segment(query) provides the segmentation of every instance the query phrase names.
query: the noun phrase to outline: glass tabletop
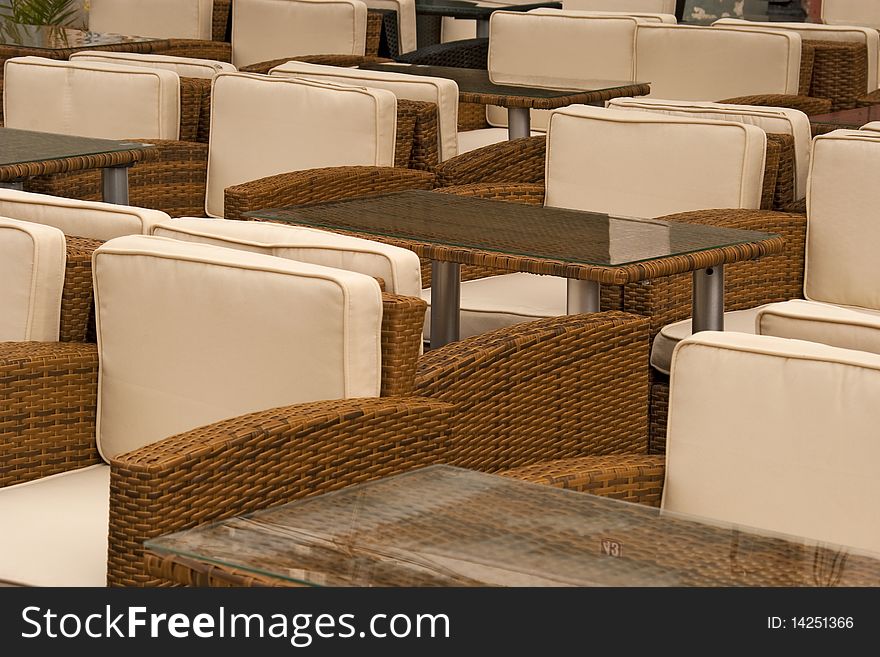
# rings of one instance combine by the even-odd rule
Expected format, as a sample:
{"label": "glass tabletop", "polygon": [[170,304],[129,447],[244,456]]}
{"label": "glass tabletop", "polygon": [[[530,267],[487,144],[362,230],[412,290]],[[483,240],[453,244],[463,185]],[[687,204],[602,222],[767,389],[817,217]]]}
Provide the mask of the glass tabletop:
{"label": "glass tabletop", "polygon": [[641,84],[637,82],[618,80],[587,80],[579,81],[580,89],[552,89],[495,84],[490,81],[488,70],[478,69],[399,63],[388,63],[386,64],[363,64],[360,69],[391,72],[450,79],[457,83],[460,93],[489,94],[493,95],[535,98],[559,98],[572,95],[578,95],[588,92],[607,91]]}
{"label": "glass tabletop", "polygon": [[838,125],[842,128],[849,128],[856,129],[872,121],[880,121],[880,105],[873,105],[869,106],[809,116],[810,122],[814,124],[825,124]]}
{"label": "glass tabletop", "polygon": [[499,10],[510,11],[526,11],[539,8],[562,8],[562,2],[538,2],[527,4],[512,4],[508,2],[497,2],[482,0],[475,2],[464,0],[416,0],[416,14],[448,16],[456,18],[473,19],[486,19],[495,11]]}
{"label": "glass tabletop", "polygon": [[334,230],[344,230],[385,237],[587,265],[611,267],[758,241],[773,237],[767,233],[667,221],[614,217],[605,214],[496,201],[428,191],[407,191],[377,196],[283,209],[268,209],[245,213],[252,217]]}
{"label": "glass tabletop", "polygon": [[361,586],[499,585],[508,586],[875,586],[880,584],[880,559],[853,550],[665,512],[659,509],[447,466],[432,466],[145,542],[152,552],[177,555],[310,585]]}
{"label": "glass tabletop", "polygon": [[0,127],[0,166],[12,165],[90,155],[94,155],[139,149],[143,150],[151,148],[150,144],[83,137]]}
{"label": "glass tabletop", "polygon": [[92,32],[56,26],[47,26],[27,25],[0,20],[0,45],[15,46],[48,50],[59,50],[75,48],[89,48],[101,46],[158,41],[154,38]]}

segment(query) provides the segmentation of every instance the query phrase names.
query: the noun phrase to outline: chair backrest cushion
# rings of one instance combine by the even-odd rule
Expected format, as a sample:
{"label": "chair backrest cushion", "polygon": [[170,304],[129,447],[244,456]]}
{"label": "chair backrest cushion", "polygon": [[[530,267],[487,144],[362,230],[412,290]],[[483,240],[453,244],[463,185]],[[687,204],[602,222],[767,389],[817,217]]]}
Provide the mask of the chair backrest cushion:
{"label": "chair backrest cushion", "polygon": [[317,400],[380,395],[382,301],[378,283],[370,276],[243,251],[149,236],[128,236],[109,241],[94,252],[93,265],[100,371],[97,433],[100,453],[107,459],[195,427],[256,410]]}
{"label": "chair backrest cushion", "polygon": [[880,511],[870,502],[880,494],[880,485],[875,466],[880,460],[880,443],[877,439],[877,399],[880,394],[880,356],[803,341],[738,333],[702,332],[681,342],[673,353],[667,439],[667,464],[663,498],[664,509],[876,551],[880,549]]}
{"label": "chair backrest cushion", "polygon": [[336,54],[365,55],[367,6],[358,0],[234,0],[232,11],[232,63],[239,68],[260,62],[301,55]]}
{"label": "chair backrest cushion", "polygon": [[199,39],[208,40],[212,39],[213,0],[90,0],[89,17],[89,29],[94,32],[102,32],[162,38]]}
{"label": "chair backrest cushion", "polygon": [[416,16],[416,0],[363,0],[368,9],[394,10],[397,14],[397,19],[399,36],[399,54],[403,54],[417,49]]}
{"label": "chair backrest cushion", "polygon": [[207,181],[206,213],[210,216],[223,216],[224,191],[227,187],[281,173],[323,167],[353,165],[393,166],[396,135],[396,98],[391,91],[325,83],[295,78],[223,72],[215,78],[213,86]]}
{"label": "chair backrest cushion", "polygon": [[548,132],[545,178],[545,205],[646,218],[692,210],[711,208],[760,208],[766,150],[766,133],[758,127],[734,122],[662,115],[657,113],[606,109],[579,105],[553,111]]}
{"label": "chair backrest cushion", "polygon": [[[592,10],[585,10],[570,6],[564,6],[563,10],[548,8],[539,8],[531,10],[527,13],[541,13],[551,15],[557,12],[563,12],[569,15],[577,15],[607,17],[631,17],[641,19],[642,22],[676,24],[677,20],[674,13],[664,13],[645,11],[636,11],[616,10],[612,11]],[[567,5],[570,3],[563,3]]]}
{"label": "chair backrest cushion", "polygon": [[152,228],[151,234],[172,239],[209,244],[260,253],[297,261],[352,271],[383,279],[389,293],[418,297],[421,292],[420,258],[410,250],[364,239],[301,226],[270,223],[198,218],[181,218],[167,221]]}
{"label": "chair backrest cushion", "polygon": [[811,23],[767,22],[757,22],[738,19],[725,18],[715,22],[712,26],[722,26],[735,29],[768,30],[791,30],[801,35],[802,40],[814,40],[858,43],[866,46],[868,74],[866,82],[868,93],[878,88],[878,59],[880,59],[880,34],[876,29],[854,26],[846,26],[824,25]]}
{"label": "chair backrest cushion", "polygon": [[296,61],[290,61],[269,71],[269,75],[295,77],[339,84],[348,84],[392,91],[398,99],[430,102],[438,105],[439,127],[438,135],[441,160],[445,160],[458,155],[457,131],[458,127],[458,85],[452,80],[441,78],[347,68],[313,64]]}
{"label": "chair backrest cushion", "polygon": [[664,99],[717,101],[741,96],[764,94],[797,94],[799,84],[801,49],[801,40],[798,34],[790,31],[758,32],[718,27],[643,23],[638,26],[636,42],[636,64],[635,79],[651,82],[651,96]]}
{"label": "chair backrest cushion", "polygon": [[620,98],[610,100],[607,104],[608,108],[656,112],[669,115],[739,122],[759,127],[767,133],[783,134],[793,136],[795,155],[795,200],[805,197],[812,138],[809,117],[801,111],[789,108],[784,108],[726,104],[697,101],[671,101],[646,98]]}
{"label": "chair backrest cushion", "polygon": [[180,116],[178,75],[172,71],[94,62],[74,62],[31,57],[7,59],[5,66],[3,102],[5,127],[109,139],[178,139]]}
{"label": "chair backrest cushion", "polygon": [[861,126],[860,130],[864,131],[875,132],[880,132],[880,121],[873,121]]}
{"label": "chair backrest cushion", "polygon": [[807,299],[880,310],[880,287],[876,283],[880,275],[880,260],[877,256],[877,245],[880,241],[880,224],[876,210],[880,201],[880,188],[871,183],[880,176],[880,133],[869,131],[839,130],[817,137],[814,141],[807,197],[807,237],[804,291]]}
{"label": "chair backrest cushion", "polygon": [[626,12],[644,12],[668,14],[674,16],[676,7],[676,0],[563,0],[563,9],[568,10],[603,11]]}
{"label": "chair backrest cushion", "polygon": [[872,0],[823,0],[821,7],[821,18],[824,23],[832,25],[853,25],[870,27],[880,29],[880,6]]}
{"label": "chair backrest cushion", "polygon": [[173,56],[102,51],[82,51],[70,55],[70,61],[85,61],[111,63],[122,65],[163,69],[172,71],[181,77],[212,79],[217,73],[227,71],[236,71],[236,67],[229,63],[215,60]]}
{"label": "chair backrest cushion", "polygon": [[65,275],[66,243],[62,231],[52,227],[4,217],[0,213],[0,309],[0,341],[29,341],[52,342],[57,341],[59,336],[61,301]]}
{"label": "chair backrest cushion", "polygon": [[153,225],[169,220],[167,213],[156,210],[100,202],[86,201],[0,188],[0,215],[34,223],[51,226],[62,231],[65,235],[82,237],[104,241],[125,235],[148,234]]}

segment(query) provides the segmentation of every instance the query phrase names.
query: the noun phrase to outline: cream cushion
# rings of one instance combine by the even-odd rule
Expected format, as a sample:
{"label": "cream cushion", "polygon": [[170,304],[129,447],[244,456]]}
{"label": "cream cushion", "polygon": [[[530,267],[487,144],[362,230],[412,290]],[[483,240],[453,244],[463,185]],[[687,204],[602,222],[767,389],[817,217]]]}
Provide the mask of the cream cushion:
{"label": "cream cushion", "polygon": [[798,92],[801,51],[801,35],[790,31],[766,31],[756,32],[729,28],[643,23],[638,26],[636,41],[636,66],[634,79],[651,81],[651,96],[664,99],[713,101],[754,94],[794,94]]}
{"label": "cream cushion", "polygon": [[832,25],[856,25],[876,28],[880,28],[880,6],[873,0],[823,0],[821,7],[821,18],[824,23]]}
{"label": "cream cushion", "polygon": [[792,200],[800,199],[805,196],[812,138],[810,121],[808,116],[797,109],[726,104],[696,101],[672,101],[649,98],[618,98],[606,102],[609,108],[657,112],[669,115],[732,121],[754,125],[769,133],[783,134],[792,136],[794,142],[795,158],[795,196]]}
{"label": "cream cushion", "polygon": [[232,10],[232,63],[239,68],[256,63],[296,55],[339,54],[364,55],[365,51],[367,7],[358,0],[234,0]]}
{"label": "cream cushion", "polygon": [[116,237],[133,234],[147,234],[152,226],[171,218],[166,213],[156,210],[100,202],[86,201],[0,188],[0,215],[57,228],[67,235],[76,236],[105,241]]}
{"label": "cream cushion", "polygon": [[189,429],[261,409],[315,400],[378,396],[380,391],[382,298],[377,281],[369,276],[255,253],[150,236],[128,236],[109,241],[94,252],[93,267],[100,371],[98,394],[97,443],[105,460]]}
{"label": "cream cushion", "polygon": [[199,39],[208,40],[212,39],[213,0],[91,0],[88,15],[89,27],[90,31],[163,38]]}
{"label": "cream cushion", "polygon": [[124,65],[163,69],[172,71],[183,77],[210,79],[219,72],[236,70],[235,66],[229,63],[213,60],[174,56],[98,51],[81,51],[71,55],[69,59],[78,62],[83,61],[113,63]]}
{"label": "cream cushion", "polygon": [[816,40],[859,43],[866,46],[868,59],[867,93],[878,88],[878,58],[880,58],[880,36],[876,29],[853,26],[834,26],[808,23],[782,22],[757,22],[738,19],[726,18],[715,21],[714,26],[723,26],[739,29],[750,29],[791,30],[800,34],[803,40]]}
{"label": "cream cushion", "polygon": [[0,579],[28,586],[77,586],[106,587],[109,515],[110,466],[102,464],[41,478],[21,484],[0,488],[0,518],[7,529],[0,544]]}
{"label": "cream cushion", "polygon": [[876,132],[880,132],[880,121],[875,121],[866,124],[861,127],[860,130],[867,131]]}
{"label": "cream cushion", "polygon": [[0,216],[0,341],[32,341],[53,342],[58,340],[62,292],[64,283],[66,258],[64,234],[53,227],[21,221]]}
{"label": "cream cushion", "polygon": [[569,15],[577,15],[607,17],[618,17],[625,16],[642,19],[645,22],[675,24],[677,20],[674,13],[668,13],[644,11],[612,10],[605,11],[599,10],[582,9],[571,4],[573,3],[563,3],[563,9],[543,8],[539,8],[531,10],[527,13],[542,13],[550,15],[554,13],[559,12]]}
{"label": "cream cushion", "polygon": [[457,134],[458,116],[458,87],[455,81],[443,78],[410,75],[403,73],[386,72],[327,66],[295,61],[289,61],[270,70],[269,75],[295,77],[339,84],[348,84],[391,91],[400,99],[434,103],[438,108],[439,127],[438,134],[438,145],[441,162],[458,154]]}
{"label": "cream cushion", "polygon": [[[692,335],[692,326],[691,319],[688,319],[669,324],[663,327],[653,340],[650,356],[650,365],[664,374],[669,374],[673,352],[675,348],[679,343]],[[753,308],[736,311],[729,311],[724,313],[724,330],[734,332],[756,334],[756,319],[765,305]]]}
{"label": "cream cushion", "polygon": [[183,218],[171,220],[153,227],[151,234],[162,237],[244,250],[319,265],[353,271],[383,279],[389,293],[419,297],[421,287],[420,261],[417,255],[409,250],[369,240],[306,227],[262,222],[253,222],[197,218]]}
{"label": "cream cushion", "polygon": [[545,177],[545,205],[645,218],[705,208],[760,208],[767,135],[758,127],[740,123],[575,105],[552,112],[548,137]]}
{"label": "cream cushion", "polygon": [[674,16],[676,7],[676,0],[563,0],[563,9],[568,10],[631,12],[645,12],[660,13]]}
{"label": "cream cushion", "polygon": [[756,318],[756,330],[757,334],[797,339],[821,343],[843,348],[865,351],[880,354],[880,310],[847,307],[802,300],[792,300],[787,302],[771,304],[763,308]]}
{"label": "cream cushion", "polygon": [[417,46],[416,17],[416,0],[363,0],[368,9],[375,9],[392,10],[396,12],[398,26],[400,55],[415,50]]}
{"label": "cream cushion", "polygon": [[94,62],[72,62],[30,57],[8,59],[5,64],[3,104],[5,127],[110,139],[179,139],[179,76],[172,71]]}
{"label": "cream cushion", "polygon": [[355,165],[393,166],[396,131],[396,98],[391,91],[325,83],[294,78],[222,72],[215,78],[213,86],[207,181],[206,212],[209,216],[223,216],[224,191],[227,187],[281,173],[321,167]]}
{"label": "cream cushion", "polygon": [[804,291],[806,299],[849,306],[880,309],[880,287],[876,283],[880,275],[880,264],[876,246],[880,241],[880,224],[877,220],[877,208],[880,201],[880,187],[867,183],[880,177],[880,133],[868,131],[838,130],[818,137],[814,141],[807,199],[807,236]]}
{"label": "cream cushion", "polygon": [[880,551],[880,509],[873,502],[880,493],[880,479],[876,475],[876,465],[880,460],[880,443],[877,439],[876,400],[880,394],[880,356],[795,340],[732,333],[703,332],[682,342],[673,355],[667,442],[666,473],[662,504],[664,509],[873,551]]}

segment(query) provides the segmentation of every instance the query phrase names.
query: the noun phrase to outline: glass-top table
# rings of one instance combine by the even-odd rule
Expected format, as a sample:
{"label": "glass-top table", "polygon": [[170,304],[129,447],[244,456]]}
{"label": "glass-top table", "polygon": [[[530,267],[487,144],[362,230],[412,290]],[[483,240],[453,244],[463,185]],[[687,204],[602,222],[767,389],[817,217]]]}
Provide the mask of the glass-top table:
{"label": "glass-top table", "polygon": [[35,176],[100,168],[103,176],[103,197],[106,202],[128,205],[128,168],[137,162],[152,159],[157,154],[151,145],[142,143],[92,138],[8,128],[0,128],[0,186],[21,189],[23,180]]}
{"label": "glass-top table", "polygon": [[872,105],[868,106],[809,116],[813,135],[822,134],[838,129],[858,129],[869,122],[880,121],[880,105]]}
{"label": "glass-top table", "polygon": [[723,265],[781,252],[784,240],[777,235],[688,223],[614,217],[604,214],[497,201],[429,191],[409,191],[306,206],[248,212],[246,216],[374,237],[415,251],[421,256],[432,260],[431,346],[436,347],[459,339],[460,264],[471,264],[568,278],[568,314],[599,311],[601,283],[619,285],[692,271],[694,280],[693,330],[723,330]]}
{"label": "glass-top table", "polygon": [[199,581],[199,573],[241,582],[245,573],[261,584],[343,586],[880,586],[880,559],[856,550],[663,511],[659,509],[447,466],[432,466],[145,542],[149,573],[159,577],[180,568],[189,572],[187,581]]}
{"label": "glass-top table", "polygon": [[150,44],[165,41],[155,38],[95,32],[57,26],[29,25],[14,23],[0,20],[0,45],[38,50],[46,50],[89,49],[110,46],[122,46],[128,44]]}
{"label": "glass-top table", "polygon": [[439,43],[441,38],[441,32],[440,21],[442,16],[460,19],[476,19],[476,37],[485,38],[489,36],[489,20],[493,12],[498,10],[511,11],[527,11],[539,8],[562,8],[562,3],[554,1],[536,2],[525,4],[513,4],[509,2],[488,0],[471,1],[467,0],[416,0],[415,6],[417,18],[418,47]]}

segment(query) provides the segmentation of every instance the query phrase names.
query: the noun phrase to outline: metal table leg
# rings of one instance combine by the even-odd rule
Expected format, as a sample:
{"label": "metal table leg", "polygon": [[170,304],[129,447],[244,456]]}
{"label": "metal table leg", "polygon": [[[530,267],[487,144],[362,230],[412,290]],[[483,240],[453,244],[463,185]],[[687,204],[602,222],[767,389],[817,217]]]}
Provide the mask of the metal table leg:
{"label": "metal table leg", "polygon": [[4,188],[17,190],[22,191],[23,189],[23,181],[15,181],[13,182],[4,182],[0,183],[0,188]]}
{"label": "metal table leg", "polygon": [[103,195],[103,200],[109,203],[129,205],[128,169],[127,165],[118,167],[108,167],[102,169]]}
{"label": "metal table leg", "polygon": [[433,260],[432,265],[431,311],[431,334],[430,343],[432,348],[437,348],[446,344],[459,340],[460,334],[460,264]]}
{"label": "metal table leg", "polygon": [[574,279],[567,279],[567,315],[597,312],[600,310],[600,284],[595,281],[589,281]]}
{"label": "metal table leg", "polygon": [[527,108],[508,108],[508,139],[511,140],[523,137],[530,137],[530,110]]}
{"label": "metal table leg", "polygon": [[476,19],[476,34],[477,38],[489,38],[489,18],[484,18],[482,19]]}
{"label": "metal table leg", "polygon": [[724,331],[724,294],[723,265],[696,270],[693,273],[692,321],[692,333],[709,330]]}

